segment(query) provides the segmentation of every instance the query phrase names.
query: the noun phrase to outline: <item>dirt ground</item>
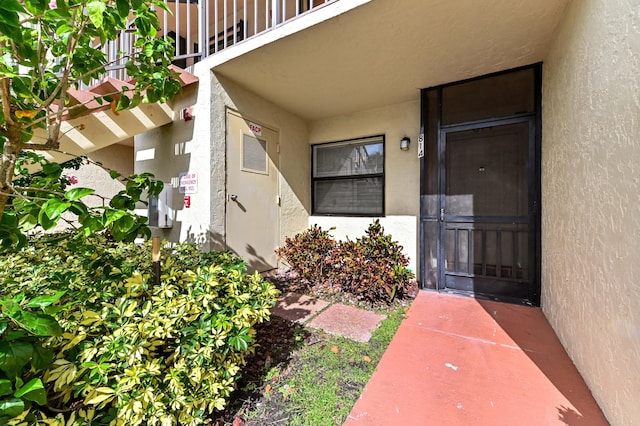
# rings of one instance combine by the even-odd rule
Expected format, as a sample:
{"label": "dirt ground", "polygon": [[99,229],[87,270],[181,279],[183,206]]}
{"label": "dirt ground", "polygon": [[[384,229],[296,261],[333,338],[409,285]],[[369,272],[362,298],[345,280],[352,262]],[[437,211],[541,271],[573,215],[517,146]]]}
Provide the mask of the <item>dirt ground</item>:
{"label": "dirt ground", "polygon": [[[237,390],[233,395],[231,404],[227,408],[213,424],[217,426],[227,425],[238,426],[259,426],[277,424],[287,425],[293,413],[287,410],[287,406],[282,393],[276,392],[267,395],[266,387],[270,385],[270,380],[266,375],[270,367],[278,366],[281,372],[280,380],[291,371],[296,369],[296,365],[302,361],[296,356],[296,350],[304,345],[313,341],[314,335],[296,323],[274,316],[270,321],[256,326],[257,332],[256,340],[259,345],[254,354],[248,357],[246,366],[242,371],[242,378],[239,380]],[[248,412],[252,412],[250,420],[246,416]]]}

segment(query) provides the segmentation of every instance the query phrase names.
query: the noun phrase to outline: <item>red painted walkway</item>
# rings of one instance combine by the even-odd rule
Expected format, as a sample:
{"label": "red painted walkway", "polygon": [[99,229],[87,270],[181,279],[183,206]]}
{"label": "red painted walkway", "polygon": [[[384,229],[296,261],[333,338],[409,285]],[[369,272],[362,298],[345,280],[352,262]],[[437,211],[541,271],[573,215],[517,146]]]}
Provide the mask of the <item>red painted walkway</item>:
{"label": "red painted walkway", "polygon": [[540,309],[421,291],[345,423],[350,426],[373,425],[536,425],[604,425],[608,424],[583,380],[564,350]]}

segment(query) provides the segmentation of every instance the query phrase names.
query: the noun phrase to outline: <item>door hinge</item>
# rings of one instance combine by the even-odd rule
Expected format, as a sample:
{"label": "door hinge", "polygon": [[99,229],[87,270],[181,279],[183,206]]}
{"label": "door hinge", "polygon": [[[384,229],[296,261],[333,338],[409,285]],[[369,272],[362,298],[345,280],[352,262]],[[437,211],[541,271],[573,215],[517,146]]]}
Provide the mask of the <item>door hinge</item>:
{"label": "door hinge", "polygon": [[281,196],[277,195],[276,196],[276,205],[279,206],[281,205]]}
{"label": "door hinge", "polygon": [[442,208],[440,210],[440,222],[444,222],[445,218],[445,210],[446,209]]}
{"label": "door hinge", "polygon": [[280,143],[276,144],[276,152],[279,153],[280,153],[280,144],[278,144]]}

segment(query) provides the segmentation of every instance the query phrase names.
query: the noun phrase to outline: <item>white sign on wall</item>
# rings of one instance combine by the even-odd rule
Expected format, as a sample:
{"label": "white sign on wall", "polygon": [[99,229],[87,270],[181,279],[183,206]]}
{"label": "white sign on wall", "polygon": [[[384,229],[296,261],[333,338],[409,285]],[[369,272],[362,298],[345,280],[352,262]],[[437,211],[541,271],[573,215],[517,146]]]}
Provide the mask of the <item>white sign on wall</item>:
{"label": "white sign on wall", "polygon": [[182,194],[193,194],[197,193],[197,188],[198,178],[196,172],[183,172],[179,174],[179,192]]}
{"label": "white sign on wall", "polygon": [[256,136],[261,136],[262,134],[262,126],[258,124],[252,122],[248,122],[249,129],[250,129],[252,133]]}
{"label": "white sign on wall", "polygon": [[418,140],[418,158],[420,158],[424,157],[424,134],[420,134]]}

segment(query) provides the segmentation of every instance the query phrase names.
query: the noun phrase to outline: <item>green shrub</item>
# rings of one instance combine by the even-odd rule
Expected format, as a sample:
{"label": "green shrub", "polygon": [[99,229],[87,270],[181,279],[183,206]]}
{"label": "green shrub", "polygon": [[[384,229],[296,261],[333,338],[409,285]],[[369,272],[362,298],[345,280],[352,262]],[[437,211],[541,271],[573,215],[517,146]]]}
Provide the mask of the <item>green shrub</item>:
{"label": "green shrub", "polygon": [[339,291],[351,294],[358,299],[374,303],[380,302],[389,303],[396,297],[405,297],[410,289],[410,282],[414,277],[413,273],[407,269],[408,259],[402,252],[402,246],[393,240],[391,235],[386,235],[377,219],[368,228],[365,236],[354,241],[349,240],[336,242],[328,233],[315,226],[308,230],[291,238],[287,238],[285,246],[278,250],[278,254],[285,259],[296,273],[303,278],[313,281],[316,286],[330,288],[335,292]]}
{"label": "green shrub", "polygon": [[[82,242],[61,239],[53,247],[39,241],[20,251],[0,258],[0,281],[5,283],[0,295],[5,300],[16,298],[22,309],[40,295],[56,295],[65,290],[57,304],[48,306],[48,314],[55,316],[62,328],[60,336],[42,337],[38,343],[55,355],[49,365],[23,369],[11,386],[12,394],[21,382],[40,377],[46,391],[46,402],[34,400],[37,404],[25,404],[25,412],[12,420],[12,424],[31,424],[37,420],[49,419],[47,424],[136,425],[194,425],[207,423],[215,412],[224,408],[248,353],[254,350],[254,325],[267,319],[279,291],[256,275],[247,275],[245,263],[229,252],[200,253],[196,245],[181,244],[163,250],[162,278],[159,287],[153,284],[150,244],[110,244],[99,237]],[[0,342],[11,341],[10,331],[0,332]],[[0,366],[0,390],[4,380],[12,380]]]}

